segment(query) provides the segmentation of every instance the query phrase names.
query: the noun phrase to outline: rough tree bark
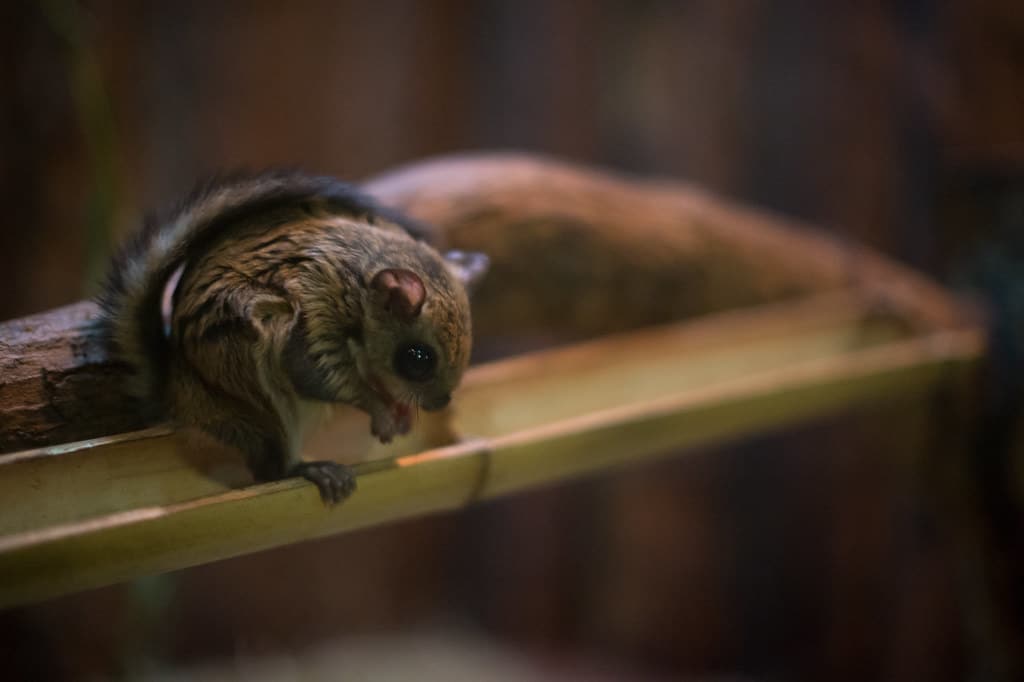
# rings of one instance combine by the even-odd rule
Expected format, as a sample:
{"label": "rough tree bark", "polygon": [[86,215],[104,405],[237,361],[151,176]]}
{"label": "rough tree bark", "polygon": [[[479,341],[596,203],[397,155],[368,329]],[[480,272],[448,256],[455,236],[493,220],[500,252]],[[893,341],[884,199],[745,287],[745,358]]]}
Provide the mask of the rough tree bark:
{"label": "rough tree bark", "polygon": [[[485,251],[492,257],[492,270],[475,297],[473,308],[478,356],[489,357],[517,350],[676,320],[700,314],[847,287],[863,287],[912,324],[934,327],[956,326],[966,311],[939,287],[914,272],[862,248],[834,241],[806,227],[717,199],[683,183],[629,178],[519,154],[446,157],[413,165],[368,181],[364,187],[379,199],[431,224],[441,247]],[[84,302],[0,325],[0,452],[89,438],[145,426],[132,401],[119,390],[124,370],[106,358],[93,329],[96,305]]]}

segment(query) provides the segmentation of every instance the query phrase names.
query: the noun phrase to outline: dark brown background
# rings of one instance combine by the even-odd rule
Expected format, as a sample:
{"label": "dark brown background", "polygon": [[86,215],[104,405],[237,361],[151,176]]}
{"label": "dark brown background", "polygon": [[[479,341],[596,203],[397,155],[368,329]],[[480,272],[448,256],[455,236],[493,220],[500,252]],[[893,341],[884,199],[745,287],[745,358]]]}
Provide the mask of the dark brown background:
{"label": "dark brown background", "polygon": [[[423,156],[467,149],[521,148],[642,173],[687,178],[735,198],[804,218],[846,238],[862,241],[947,281],[964,283],[977,268],[977,254],[1021,249],[1024,152],[1024,5],[1012,0],[911,0],[887,2],[784,0],[597,1],[157,2],[14,2],[0,7],[0,185],[5,215],[0,231],[0,320],[75,301],[93,286],[110,243],[137,221],[140,211],[166,201],[211,170],[286,164],[358,179]],[[266,651],[297,652],[316,641],[454,622],[545,660],[597,660],[621,670],[781,679],[957,680],[973,670],[953,550],[922,497],[914,464],[934,431],[922,409],[907,407],[845,417],[721,450],[522,496],[455,515],[415,521],[213,565],[0,614],[0,656],[16,675],[46,680],[143,672],[164,666]]]}

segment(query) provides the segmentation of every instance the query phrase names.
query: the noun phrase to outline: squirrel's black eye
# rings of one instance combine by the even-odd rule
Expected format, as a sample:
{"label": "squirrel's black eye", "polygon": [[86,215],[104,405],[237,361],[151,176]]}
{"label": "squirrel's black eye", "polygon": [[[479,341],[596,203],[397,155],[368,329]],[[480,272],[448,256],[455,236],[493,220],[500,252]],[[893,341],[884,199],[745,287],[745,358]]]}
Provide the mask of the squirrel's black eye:
{"label": "squirrel's black eye", "polygon": [[398,375],[407,380],[417,382],[427,381],[433,377],[437,362],[435,351],[428,345],[416,343],[399,346],[393,359],[394,370]]}

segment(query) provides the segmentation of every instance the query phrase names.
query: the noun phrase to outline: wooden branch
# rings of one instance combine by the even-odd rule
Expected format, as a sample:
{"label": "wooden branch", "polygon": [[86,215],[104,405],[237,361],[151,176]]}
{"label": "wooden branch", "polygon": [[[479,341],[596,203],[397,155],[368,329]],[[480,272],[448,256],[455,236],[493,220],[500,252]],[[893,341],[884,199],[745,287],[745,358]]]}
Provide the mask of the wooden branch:
{"label": "wooden branch", "polygon": [[[918,398],[943,382],[955,381],[981,354],[984,342],[976,329],[911,334],[896,318],[874,315],[872,302],[844,294],[756,310],[736,312],[515,358],[471,369],[448,417],[424,415],[410,441],[390,446],[371,445],[364,414],[345,413],[309,454],[318,457],[372,459],[357,466],[359,488],[353,497],[334,509],[324,507],[313,484],[297,479],[242,488],[247,478],[237,454],[194,451],[168,431],[153,431],[15,454],[0,462],[0,607],[416,515],[459,507],[477,501],[677,451],[680,447],[703,445],[853,407]],[[450,433],[459,434],[461,442],[450,445]]]}
{"label": "wooden branch", "polygon": [[855,244],[842,243],[807,225],[722,200],[687,183],[653,179],[637,179],[523,154],[480,154],[444,157],[398,169],[366,182],[363,187],[383,201],[438,227],[438,240],[456,249],[485,251],[492,257],[492,272],[482,283],[474,309],[474,323],[485,340],[494,337],[578,339],[730,309],[838,289],[858,288],[917,324],[937,329],[963,324],[966,310],[940,287],[919,274]]}
{"label": "wooden branch", "polygon": [[[486,251],[494,266],[474,302],[474,324],[481,357],[688,318],[694,315],[852,287],[862,289],[911,324],[933,329],[955,327],[964,320],[964,309],[946,293],[917,274],[862,249],[841,245],[795,224],[723,202],[684,184],[630,179],[541,159],[515,155],[448,157],[411,166],[370,181],[364,186],[380,199],[434,225],[439,242],[453,248]],[[90,326],[97,310],[91,303],[83,303],[0,325],[0,452],[116,433],[145,425],[119,389],[122,370],[107,361]]]}
{"label": "wooden branch", "polygon": [[45,444],[65,442],[141,428],[145,423],[131,407],[131,401],[120,392],[125,369],[110,362],[99,343],[93,324],[98,310],[92,302],[82,302],[37,315],[0,324],[0,453]]}

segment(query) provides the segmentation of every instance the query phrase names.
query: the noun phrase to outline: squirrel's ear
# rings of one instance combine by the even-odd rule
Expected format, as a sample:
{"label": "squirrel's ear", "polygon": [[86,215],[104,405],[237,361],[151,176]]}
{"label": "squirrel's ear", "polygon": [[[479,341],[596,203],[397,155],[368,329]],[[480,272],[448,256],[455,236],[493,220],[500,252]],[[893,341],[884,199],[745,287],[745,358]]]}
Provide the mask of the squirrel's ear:
{"label": "squirrel's ear", "polygon": [[403,269],[386,269],[376,273],[371,282],[371,287],[382,303],[391,313],[403,320],[408,321],[414,319],[420,314],[425,298],[425,288],[420,277],[411,271]]}
{"label": "squirrel's ear", "polygon": [[444,258],[456,276],[463,284],[468,292],[472,292],[489,269],[490,261],[487,255],[479,252],[465,252],[456,250],[445,252]]}

